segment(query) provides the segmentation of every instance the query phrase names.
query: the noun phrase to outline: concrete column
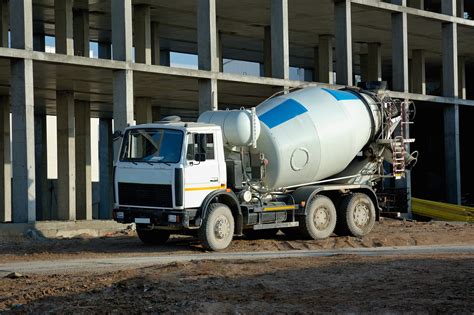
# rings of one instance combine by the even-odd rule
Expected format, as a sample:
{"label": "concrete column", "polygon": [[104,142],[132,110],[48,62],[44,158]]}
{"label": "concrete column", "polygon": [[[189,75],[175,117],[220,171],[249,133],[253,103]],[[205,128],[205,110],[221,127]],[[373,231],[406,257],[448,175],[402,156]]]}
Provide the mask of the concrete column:
{"label": "concrete column", "polygon": [[[124,130],[126,127],[134,124],[134,114],[133,103],[134,99],[133,82],[133,70],[119,70],[114,72],[113,79],[113,112],[114,126],[115,130]],[[114,142],[114,156],[117,157],[119,146],[119,142]]]}
{"label": "concrete column", "polygon": [[92,220],[92,192],[91,169],[91,136],[90,131],[91,127],[90,114],[90,103],[82,101],[75,101],[75,143],[76,175],[76,218],[80,220]]}
{"label": "concrete column", "polygon": [[412,69],[411,73],[412,83],[413,88],[411,92],[421,94],[426,94],[426,75],[425,54],[425,50],[413,50],[412,55]]}
{"label": "concrete column", "polygon": [[[35,166],[34,143],[34,99],[33,76],[33,63],[31,59],[13,59],[11,62],[11,91],[12,129],[12,157],[13,161],[12,166],[13,177],[12,196],[13,222],[30,222],[36,220],[35,189]],[[11,47],[30,51],[33,49],[32,16],[32,0],[25,0],[23,1],[10,1]]]}
{"label": "concrete column", "polygon": [[113,201],[113,152],[112,129],[112,119],[104,118],[99,119],[99,161],[100,191],[99,214],[99,219],[109,219],[112,217]]}
{"label": "concrete column", "polygon": [[379,43],[369,43],[368,46],[368,81],[382,81],[382,63],[381,44]]}
{"label": "concrete column", "polygon": [[[132,9],[131,0],[112,0],[111,4],[112,18],[112,34],[113,58],[116,60],[132,62]],[[132,70],[115,70],[113,76],[113,108],[114,128],[117,130],[122,130],[128,126],[133,124],[133,72]],[[119,148],[118,141],[114,145],[114,157],[117,157]]]}
{"label": "concrete column", "polygon": [[152,99],[148,97],[137,97],[135,100],[135,118],[136,124],[141,124],[150,123],[153,121],[152,118]]}
{"label": "concrete column", "polygon": [[368,54],[361,54],[359,55],[360,61],[360,70],[361,80],[362,82],[366,82],[369,81],[368,68]]}
{"label": "concrete column", "polygon": [[216,49],[217,47],[217,53],[218,63],[219,65],[218,70],[219,72],[223,72],[223,64],[224,66],[223,59],[224,61],[223,54],[223,49],[222,36],[222,32],[218,31]]}
{"label": "concrete column", "polygon": [[111,44],[107,42],[99,42],[98,45],[98,57],[101,59],[111,59]]}
{"label": "concrete column", "polygon": [[271,39],[272,61],[272,76],[276,78],[289,79],[289,46],[288,23],[288,0],[271,0]]}
{"label": "concrete column", "polygon": [[149,5],[134,5],[134,18],[133,22],[134,32],[135,58],[135,62],[140,63],[151,64],[152,60],[151,45],[152,41],[151,32],[150,7]]}
{"label": "concrete column", "polygon": [[409,6],[414,8],[424,10],[424,0],[409,0]]}
{"label": "concrete column", "polygon": [[0,96],[0,132],[1,130],[0,139],[0,146],[1,150],[0,157],[0,222],[8,222],[12,220],[12,211],[11,188],[11,178],[10,133],[10,104],[8,96]]}
{"label": "concrete column", "polygon": [[[197,5],[198,51],[198,65],[200,70],[205,70],[214,72],[218,72],[219,68],[219,60],[217,54],[217,40],[216,17],[216,0],[198,0]],[[217,81],[214,79],[199,79],[199,113],[209,110],[216,110],[218,105],[217,98]]]}
{"label": "concrete column", "polygon": [[264,47],[263,54],[263,75],[266,77],[272,77],[272,51],[271,46],[272,48],[271,41],[271,27],[269,26],[265,26],[264,29],[264,44],[263,49]]}
{"label": "concrete column", "polygon": [[8,41],[9,21],[9,17],[8,0],[0,0],[0,47],[8,47]]}
{"label": "concrete column", "polygon": [[73,92],[67,91],[56,91],[57,122],[57,154],[58,158],[57,162],[58,176],[57,212],[53,217],[54,219],[65,220],[76,220],[76,165],[75,154],[76,148],[75,141],[74,96]]}
{"label": "concrete column", "polygon": [[75,54],[74,53],[73,38],[73,13],[72,9],[73,5],[73,0],[55,0],[55,48],[56,53],[71,55]]}
{"label": "concrete column", "polygon": [[[408,44],[407,21],[407,13],[392,13],[391,19],[392,21],[392,86],[393,91],[407,92],[409,91],[408,68]],[[406,6],[406,0],[392,0],[392,3],[399,5]]]}
{"label": "concrete column", "polygon": [[458,85],[459,86],[458,97],[462,99],[467,99],[466,80],[466,58],[464,57],[459,57],[458,60],[458,76],[459,80]]}
{"label": "concrete column", "polygon": [[[445,164],[447,197],[448,202],[456,204],[460,204],[461,200],[461,183],[460,160],[459,127],[459,109],[457,104],[445,105],[444,112]],[[442,23],[443,53],[443,95],[447,97],[457,97],[459,88],[458,83],[458,57],[457,34],[457,24],[453,23]],[[455,0],[444,0],[442,3],[442,13],[449,15],[456,15],[456,4]]]}
{"label": "concrete column", "polygon": [[313,68],[312,81],[317,82],[319,82],[319,67],[320,69],[319,62],[319,46],[317,46],[313,48]]}
{"label": "concrete column", "polygon": [[171,66],[171,62],[170,51],[168,50],[161,50],[160,53],[160,64],[163,66]]}
{"label": "concrete column", "polygon": [[456,15],[461,18],[464,18],[464,0],[456,0],[457,2]]}
{"label": "concrete column", "polygon": [[111,0],[112,26],[112,36],[113,56],[114,60],[125,61],[132,61],[132,9],[131,0]]}
{"label": "concrete column", "polygon": [[33,47],[34,51],[46,52],[45,51],[45,35],[42,33],[38,34],[34,34],[33,37]]}
{"label": "concrete column", "polygon": [[89,28],[89,14],[88,10],[84,10],[75,10],[73,11],[74,47],[74,55],[79,56],[90,57]]}
{"label": "concrete column", "polygon": [[335,25],[336,57],[336,84],[353,86],[352,54],[352,36],[351,13],[351,0],[335,0]]}
{"label": "concrete column", "polygon": [[333,80],[334,76],[333,71],[333,39],[332,35],[320,35],[319,38],[318,62],[319,68],[318,70],[319,74],[319,82],[334,84]]}
{"label": "concrete column", "polygon": [[48,185],[47,170],[48,172],[47,163],[47,133],[46,114],[37,114],[35,117],[35,150],[36,168],[35,172],[36,180],[36,215],[38,220],[47,220],[51,219],[50,208],[48,202]]}
{"label": "concrete column", "polygon": [[151,60],[153,65],[160,65],[160,44],[159,27],[159,23],[157,22],[152,22],[151,25]]}

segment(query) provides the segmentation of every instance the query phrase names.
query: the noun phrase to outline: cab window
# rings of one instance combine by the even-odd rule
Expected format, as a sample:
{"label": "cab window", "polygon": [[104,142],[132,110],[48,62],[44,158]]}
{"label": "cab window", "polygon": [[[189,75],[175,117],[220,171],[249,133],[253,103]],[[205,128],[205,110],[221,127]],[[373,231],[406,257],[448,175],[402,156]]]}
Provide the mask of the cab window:
{"label": "cab window", "polygon": [[205,154],[205,160],[215,160],[215,154],[214,135],[210,133],[208,134],[188,134],[188,141],[186,158],[189,162],[195,160],[196,154],[203,153]]}

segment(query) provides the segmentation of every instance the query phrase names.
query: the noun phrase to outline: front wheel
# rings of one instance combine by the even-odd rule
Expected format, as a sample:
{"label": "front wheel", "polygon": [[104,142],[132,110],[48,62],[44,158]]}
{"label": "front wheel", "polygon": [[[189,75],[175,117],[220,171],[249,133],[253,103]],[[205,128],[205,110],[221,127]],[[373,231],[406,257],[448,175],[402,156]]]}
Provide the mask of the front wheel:
{"label": "front wheel", "polygon": [[338,209],[339,220],[337,225],[336,232],[339,235],[352,235],[356,237],[361,237],[370,233],[375,223],[376,216],[375,207],[370,197],[363,193],[355,193],[345,197],[342,201]]}
{"label": "front wheel", "polygon": [[165,243],[166,243],[170,236],[170,232],[165,230],[150,230],[137,228],[137,233],[139,238],[144,244],[151,245],[161,245]]}
{"label": "front wheel", "polygon": [[234,231],[234,219],[231,210],[224,204],[218,203],[214,203],[209,206],[208,213],[203,222],[199,230],[198,235],[199,238],[202,242],[204,247],[209,250],[218,251],[227,248],[233,239]]}
{"label": "front wheel", "polygon": [[300,220],[300,232],[305,236],[317,240],[328,238],[334,231],[337,219],[336,210],[333,202],[327,197],[322,195],[318,195],[312,199],[308,206],[306,216]]}

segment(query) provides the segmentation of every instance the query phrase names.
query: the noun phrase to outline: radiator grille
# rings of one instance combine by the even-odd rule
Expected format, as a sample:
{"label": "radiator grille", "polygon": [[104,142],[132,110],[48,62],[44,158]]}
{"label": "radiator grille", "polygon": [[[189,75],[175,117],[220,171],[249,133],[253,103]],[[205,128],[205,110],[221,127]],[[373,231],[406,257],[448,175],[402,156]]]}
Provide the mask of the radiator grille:
{"label": "radiator grille", "polygon": [[171,208],[173,207],[172,196],[172,189],[171,185],[144,184],[126,183],[118,183],[119,195],[119,203],[122,205],[156,207],[162,207]]}

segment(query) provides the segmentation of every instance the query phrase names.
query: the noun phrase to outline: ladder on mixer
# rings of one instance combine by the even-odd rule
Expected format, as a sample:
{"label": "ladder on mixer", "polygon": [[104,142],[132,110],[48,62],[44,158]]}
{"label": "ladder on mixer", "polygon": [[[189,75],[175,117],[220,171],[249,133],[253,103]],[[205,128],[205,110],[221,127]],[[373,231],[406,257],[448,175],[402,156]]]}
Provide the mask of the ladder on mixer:
{"label": "ladder on mixer", "polygon": [[405,154],[406,156],[405,142],[403,136],[397,136],[393,139],[392,144],[392,157],[393,175],[394,175],[396,179],[401,179],[405,171]]}

